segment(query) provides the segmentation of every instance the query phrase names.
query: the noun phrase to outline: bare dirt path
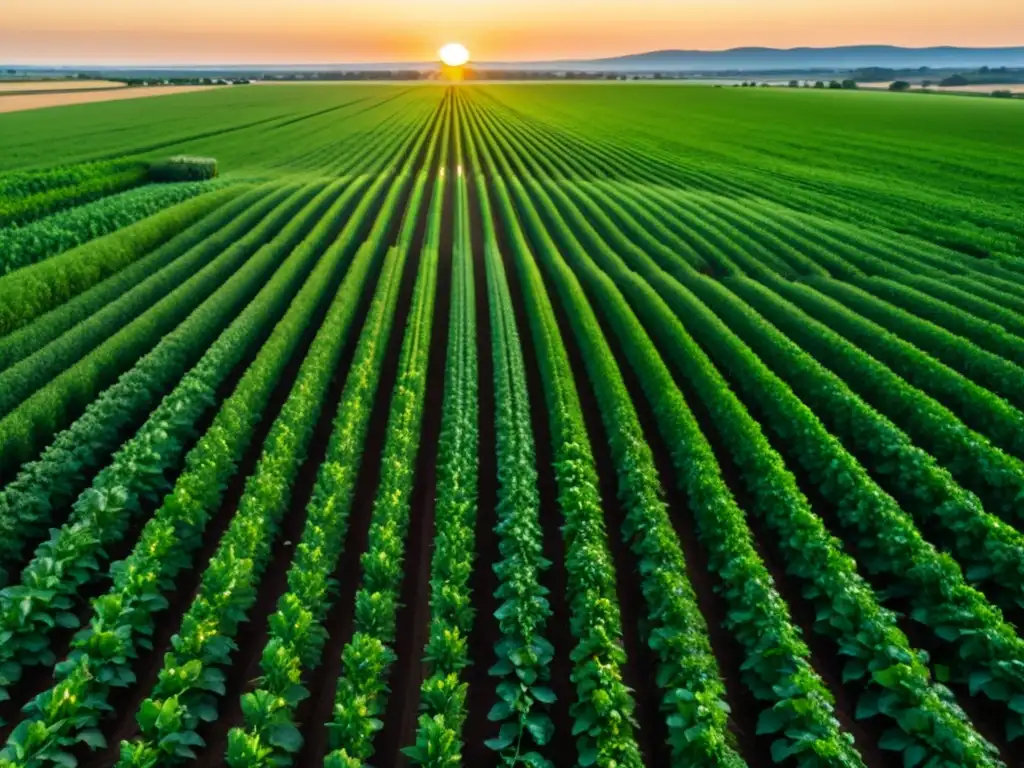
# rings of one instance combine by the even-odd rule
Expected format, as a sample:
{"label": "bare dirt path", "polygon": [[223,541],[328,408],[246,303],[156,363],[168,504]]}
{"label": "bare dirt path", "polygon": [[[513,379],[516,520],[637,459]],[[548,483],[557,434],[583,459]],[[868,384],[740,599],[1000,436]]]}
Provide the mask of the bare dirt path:
{"label": "bare dirt path", "polygon": [[100,80],[65,80],[31,81],[20,80],[16,81],[0,81],[0,94],[35,93],[50,91],[77,91],[125,88],[126,84],[118,81]]}
{"label": "bare dirt path", "polygon": [[32,93],[23,94],[19,93],[9,94],[0,98],[0,113],[4,113],[36,109],[106,101],[120,100],[188,93],[226,86],[157,86],[155,87],[109,88],[76,92]]}

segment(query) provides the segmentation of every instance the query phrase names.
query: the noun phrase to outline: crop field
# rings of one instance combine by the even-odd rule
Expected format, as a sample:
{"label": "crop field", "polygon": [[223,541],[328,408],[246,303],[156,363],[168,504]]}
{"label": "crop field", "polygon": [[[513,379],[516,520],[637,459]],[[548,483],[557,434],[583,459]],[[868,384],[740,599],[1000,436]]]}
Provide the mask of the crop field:
{"label": "crop field", "polygon": [[[740,766],[943,768],[1019,765],[1024,723],[1024,389],[1024,104],[874,93],[620,85],[364,85],[233,89],[0,116],[0,766],[112,766],[589,768]],[[216,158],[217,178],[154,184],[150,163],[181,155]]]}

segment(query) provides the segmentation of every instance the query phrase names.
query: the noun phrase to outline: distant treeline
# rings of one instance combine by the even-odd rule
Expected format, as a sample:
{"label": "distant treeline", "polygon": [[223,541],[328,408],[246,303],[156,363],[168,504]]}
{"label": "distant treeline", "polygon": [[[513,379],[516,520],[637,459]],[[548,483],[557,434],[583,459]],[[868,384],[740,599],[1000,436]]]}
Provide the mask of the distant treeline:
{"label": "distant treeline", "polygon": [[368,71],[326,71],[292,72],[277,73],[264,75],[261,79],[272,81],[360,81],[391,80],[415,80],[428,79],[437,75],[433,73],[423,72],[417,70],[390,70]]}
{"label": "distant treeline", "polygon": [[185,78],[117,78],[130,87],[138,87],[171,85],[175,86],[194,85],[206,86],[211,85],[243,85],[250,84],[251,80],[244,78],[193,77]]}
{"label": "distant treeline", "polygon": [[1024,68],[1010,68],[1006,67],[994,68],[983,67],[978,70],[958,73],[945,78],[938,83],[942,86],[991,85],[1024,83]]}
{"label": "distant treeline", "polygon": [[876,67],[855,70],[850,77],[859,82],[900,81],[916,82],[926,87],[932,85],[943,87],[974,85],[988,85],[1024,83],[1024,68],[1000,67],[996,68],[982,67],[975,70],[933,69],[926,67],[914,69],[895,69]]}

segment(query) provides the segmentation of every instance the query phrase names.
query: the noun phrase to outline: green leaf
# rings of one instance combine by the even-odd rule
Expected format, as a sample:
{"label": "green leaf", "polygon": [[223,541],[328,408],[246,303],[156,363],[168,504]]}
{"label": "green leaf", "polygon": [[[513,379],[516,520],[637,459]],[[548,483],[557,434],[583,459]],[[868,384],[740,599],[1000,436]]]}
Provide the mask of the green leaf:
{"label": "green leaf", "polygon": [[429,756],[424,748],[417,745],[402,747],[401,752],[415,764],[423,764],[427,763]]}
{"label": "green leaf", "polygon": [[218,713],[216,705],[212,701],[206,700],[194,703],[189,708],[190,713],[194,715],[201,720],[208,722],[212,722],[217,719]]}
{"label": "green leaf", "polygon": [[777,707],[762,712],[758,719],[756,731],[756,735],[762,735],[776,733],[782,731],[786,726],[790,720],[790,713]]}
{"label": "green leaf", "polygon": [[303,739],[298,728],[291,724],[277,724],[270,727],[268,734],[268,739],[269,743],[290,753],[297,753],[301,748],[303,743]]}
{"label": "green leaf", "polygon": [[869,689],[860,698],[857,704],[855,715],[855,719],[860,720],[868,719],[880,713],[879,707],[881,692],[875,689]]}
{"label": "green leaf", "polygon": [[515,742],[519,736],[519,728],[517,723],[505,723],[502,727],[497,738],[486,740],[484,745],[495,751],[501,751],[507,748]]}
{"label": "green leaf", "polygon": [[774,741],[771,746],[771,753],[773,762],[777,763],[781,763],[800,751],[800,745],[784,738],[781,738]]}
{"label": "green leaf", "polygon": [[547,744],[554,733],[555,727],[550,717],[540,712],[533,712],[527,718],[526,728],[539,746],[543,746]]}
{"label": "green leaf", "polygon": [[514,710],[511,704],[503,700],[498,700],[492,707],[488,715],[488,719],[492,722],[500,722],[506,720],[513,714]]}
{"label": "green leaf", "polygon": [[489,675],[493,676],[502,677],[509,675],[515,671],[514,665],[506,658],[502,658],[490,668]]}
{"label": "green leaf", "polygon": [[972,696],[977,695],[987,683],[994,679],[992,673],[983,669],[978,669],[970,673],[969,680],[969,691]]}
{"label": "green leaf", "polygon": [[925,747],[918,745],[913,745],[904,752],[903,759],[904,768],[914,768],[926,759],[928,753]]}
{"label": "green leaf", "polygon": [[556,700],[556,695],[552,689],[546,686],[533,686],[530,690],[531,695],[538,701],[545,704],[553,704]]}
{"label": "green leaf", "polygon": [[895,729],[889,729],[884,733],[879,742],[879,748],[892,751],[902,751],[909,746],[914,743],[913,739],[902,731]]}
{"label": "green leaf", "polygon": [[107,742],[101,731],[94,729],[88,729],[82,731],[78,736],[79,741],[86,744],[93,749],[101,749],[107,747]]}

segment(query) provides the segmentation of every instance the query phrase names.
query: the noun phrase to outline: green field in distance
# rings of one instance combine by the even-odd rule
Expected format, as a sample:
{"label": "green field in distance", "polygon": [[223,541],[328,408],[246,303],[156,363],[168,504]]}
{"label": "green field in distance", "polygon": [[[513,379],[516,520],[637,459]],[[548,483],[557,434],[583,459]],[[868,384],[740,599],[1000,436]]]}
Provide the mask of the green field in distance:
{"label": "green field in distance", "polygon": [[871,92],[628,84],[247,86],[0,115],[0,766],[213,766],[637,767],[749,766],[953,768],[1011,766],[1024,726],[1024,370],[1024,106],[1017,101]]}

